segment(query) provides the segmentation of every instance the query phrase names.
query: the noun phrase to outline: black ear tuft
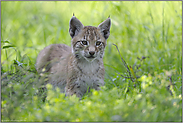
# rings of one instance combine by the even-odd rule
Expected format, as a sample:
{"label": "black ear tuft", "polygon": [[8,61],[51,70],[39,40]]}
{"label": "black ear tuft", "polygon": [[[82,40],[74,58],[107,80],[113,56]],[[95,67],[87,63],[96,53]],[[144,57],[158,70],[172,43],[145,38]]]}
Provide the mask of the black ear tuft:
{"label": "black ear tuft", "polygon": [[70,24],[69,31],[70,35],[72,38],[77,35],[78,35],[78,34],[83,27],[84,27],[82,23],[74,16],[74,13],[73,16],[70,21],[70,22],[69,26]]}
{"label": "black ear tuft", "polygon": [[110,34],[110,30],[111,22],[110,17],[108,18],[100,24],[99,25],[98,27],[101,31],[105,39],[107,40]]}

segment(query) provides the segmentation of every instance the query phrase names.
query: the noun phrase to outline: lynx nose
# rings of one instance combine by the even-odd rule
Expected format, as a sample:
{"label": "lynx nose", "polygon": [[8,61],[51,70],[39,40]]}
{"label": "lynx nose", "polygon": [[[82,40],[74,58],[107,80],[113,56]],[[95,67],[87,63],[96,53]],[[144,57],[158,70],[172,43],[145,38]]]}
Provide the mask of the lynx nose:
{"label": "lynx nose", "polygon": [[89,53],[92,57],[95,53],[95,51],[89,51]]}

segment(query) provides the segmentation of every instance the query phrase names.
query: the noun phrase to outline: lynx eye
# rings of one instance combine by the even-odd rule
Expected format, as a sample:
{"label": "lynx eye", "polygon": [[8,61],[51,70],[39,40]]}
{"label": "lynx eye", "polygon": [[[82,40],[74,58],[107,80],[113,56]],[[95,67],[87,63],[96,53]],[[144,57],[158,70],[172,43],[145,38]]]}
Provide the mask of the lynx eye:
{"label": "lynx eye", "polygon": [[100,43],[102,42],[98,41],[96,42],[96,46],[98,46],[102,44]]}
{"label": "lynx eye", "polygon": [[84,45],[88,45],[88,42],[86,41],[82,41],[80,42]]}

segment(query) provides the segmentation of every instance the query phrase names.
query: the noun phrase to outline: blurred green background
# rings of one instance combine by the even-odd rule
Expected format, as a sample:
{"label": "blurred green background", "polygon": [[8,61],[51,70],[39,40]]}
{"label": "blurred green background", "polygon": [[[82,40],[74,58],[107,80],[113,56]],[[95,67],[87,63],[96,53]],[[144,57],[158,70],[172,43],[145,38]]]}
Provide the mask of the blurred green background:
{"label": "blurred green background", "polygon": [[[66,44],[70,46],[71,42],[71,38],[69,34],[69,21],[74,13],[77,18],[85,25],[98,26],[103,21],[110,16],[112,22],[110,35],[107,41],[107,46],[105,50],[104,61],[105,71],[106,69],[105,80],[107,89],[112,89],[117,87],[122,95],[126,98],[126,91],[124,91],[128,85],[129,81],[118,74],[126,75],[127,71],[120,58],[120,56],[116,48],[113,44],[117,45],[121,54],[128,66],[134,66],[141,63],[141,61],[137,59],[147,57],[147,58],[143,60],[139,70],[135,75],[138,76],[153,76],[153,83],[157,84],[157,88],[150,88],[163,94],[156,97],[160,100],[168,98],[167,96],[163,95],[166,90],[158,89],[159,78],[169,82],[166,73],[171,73],[173,84],[175,84],[174,91],[175,91],[174,96],[179,96],[182,92],[182,1],[2,1],[1,4],[1,75],[4,75],[8,71],[15,71],[14,64],[15,60],[19,66],[35,68],[36,58],[40,50],[51,44],[60,43]],[[174,120],[181,121],[180,115],[180,111],[175,109],[177,118],[167,112],[174,111],[174,107],[171,104],[170,109],[163,112],[164,108],[155,111],[153,117],[143,115],[143,121],[176,121]],[[128,120],[130,119],[129,115],[125,115],[124,121],[142,121],[138,118],[140,114],[136,118],[134,113],[134,120]],[[4,115],[4,119],[11,119],[16,117],[15,112],[12,116]],[[114,121],[116,120],[108,120],[109,114],[108,115],[99,121]],[[159,112],[166,114],[158,118],[154,115]],[[139,101],[140,109],[146,107]],[[132,107],[125,110],[129,113],[128,111],[133,110],[133,104]],[[129,94],[135,99],[135,92]],[[81,119],[71,120],[72,121],[82,121]],[[107,96],[107,91],[104,91],[104,96]],[[6,87],[2,93],[6,93]],[[110,99],[116,100],[116,96]],[[148,100],[149,96],[143,96]],[[164,106],[163,102],[159,107]],[[112,118],[112,119],[116,119],[116,115]],[[108,109],[113,110],[112,106]],[[117,115],[117,121],[120,121]],[[23,78],[20,82],[24,82]],[[160,85],[164,82],[160,81]],[[123,102],[124,106],[127,102]],[[4,98],[4,105],[6,99]],[[11,97],[9,101],[13,100]],[[76,109],[80,110],[77,106]],[[28,116],[22,116],[24,118]],[[125,101],[130,101],[130,99]]]}
{"label": "blurred green background", "polygon": [[[67,2],[63,1],[41,1],[37,2],[33,1],[20,2],[8,1],[2,1],[1,22],[2,28],[1,33],[1,40],[4,41],[8,40],[11,43],[19,50],[22,56],[26,54],[34,62],[40,50],[49,45],[55,43],[63,43],[70,46],[70,42],[71,38],[68,32],[69,26],[69,21],[73,14],[85,25],[97,26],[110,15],[112,21],[111,34],[108,40],[108,45],[105,52],[104,63],[108,65],[114,66],[117,68],[122,66],[118,63],[120,59],[116,49],[112,44],[113,43],[118,45],[120,51],[126,62],[132,65],[137,57],[149,56],[147,70],[152,71],[160,70],[164,68],[169,69],[173,68],[177,69],[179,73],[181,72],[182,48],[182,7],[180,1],[169,2],[163,1],[146,1],[142,2],[124,1],[113,2],[109,1],[88,1],[90,2],[82,1],[78,2],[78,1]],[[11,49],[6,49],[1,51],[1,61],[5,64],[10,64],[15,57],[17,52]],[[3,42],[1,47],[6,45]]]}

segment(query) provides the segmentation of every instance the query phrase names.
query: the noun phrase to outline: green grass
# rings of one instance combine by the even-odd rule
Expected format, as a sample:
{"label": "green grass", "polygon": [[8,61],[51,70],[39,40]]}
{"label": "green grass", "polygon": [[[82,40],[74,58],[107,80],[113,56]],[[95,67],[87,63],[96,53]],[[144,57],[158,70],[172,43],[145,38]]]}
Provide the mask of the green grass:
{"label": "green grass", "polygon": [[[70,2],[60,1],[55,2],[43,1],[39,2],[31,1],[27,2],[1,1],[1,85],[2,89],[1,94],[1,105],[2,121],[76,121],[74,122],[94,121],[103,122],[122,121],[126,122],[135,121],[157,122],[158,121],[173,121],[182,122],[182,40],[182,1],[148,1],[150,2],[142,1],[137,2],[129,1],[108,2],[102,1],[88,2],[82,1],[78,2],[74,1]],[[49,45],[55,43],[63,43],[70,46],[71,40],[69,33],[69,21],[73,14],[85,25],[97,26],[110,15],[112,23],[111,29],[111,33],[107,42],[107,46],[105,50],[104,60],[105,72],[105,86],[99,91],[93,91],[85,95],[81,101],[75,97],[66,97],[60,93],[58,89],[54,90],[48,84],[47,97],[45,101],[42,100],[45,93],[40,90],[44,85],[45,78],[40,78],[35,69],[36,58],[40,50]],[[135,77],[139,77],[133,83],[130,79],[122,77],[121,75],[128,76],[128,72],[124,65],[116,48],[113,44],[118,46],[121,56],[126,61],[127,65],[133,68],[131,72],[135,72]],[[140,61],[138,58],[148,57]],[[141,65],[137,71],[136,66]]]}

